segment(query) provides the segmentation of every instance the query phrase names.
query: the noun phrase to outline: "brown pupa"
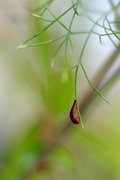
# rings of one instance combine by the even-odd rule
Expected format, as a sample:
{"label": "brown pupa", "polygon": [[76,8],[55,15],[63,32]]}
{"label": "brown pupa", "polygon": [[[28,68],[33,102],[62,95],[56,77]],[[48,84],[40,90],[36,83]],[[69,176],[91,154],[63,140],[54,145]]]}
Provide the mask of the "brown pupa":
{"label": "brown pupa", "polygon": [[77,103],[75,99],[74,102],[70,111],[70,117],[71,121],[75,124],[79,124],[80,123],[80,119],[77,109]]}

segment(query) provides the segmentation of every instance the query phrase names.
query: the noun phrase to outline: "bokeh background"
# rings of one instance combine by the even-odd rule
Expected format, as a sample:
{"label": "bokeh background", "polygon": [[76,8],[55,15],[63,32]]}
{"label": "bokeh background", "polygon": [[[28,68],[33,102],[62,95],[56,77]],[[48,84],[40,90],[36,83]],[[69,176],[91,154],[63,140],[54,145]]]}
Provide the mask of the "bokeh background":
{"label": "bokeh background", "polygon": [[[74,96],[74,75],[72,70],[68,70],[76,61],[85,38],[85,36],[77,36],[73,38],[74,51],[70,50],[68,52],[67,64],[65,62],[64,52],[64,46],[57,56],[53,60],[53,54],[58,42],[38,47],[18,49],[16,49],[18,45],[37,32],[39,32],[45,25],[42,21],[32,16],[32,11],[39,6],[40,1],[23,1],[10,0],[8,1],[0,0],[0,89],[0,169],[1,173],[0,180],[17,180],[31,167],[32,167],[39,158],[40,153],[45,149],[46,142],[50,142],[50,138],[54,135],[67,120],[69,115],[69,111],[73,102]],[[73,125],[71,129],[62,139],[54,150],[47,155],[47,161],[40,173],[30,177],[27,179],[52,179],[59,180],[68,178],[71,180],[76,179],[89,180],[100,179],[120,180],[120,101],[120,74],[114,84],[108,88],[105,94],[106,99],[110,102],[110,106],[98,98],[93,106],[91,106],[83,118],[85,127],[83,131],[80,126]],[[103,40],[103,44],[101,45],[97,36],[92,36],[87,46],[83,60],[88,74],[91,80],[97,71],[115,49],[106,37]],[[63,30],[58,24],[36,39],[37,42],[44,41],[62,34]],[[97,1],[93,0],[84,2],[92,9],[96,9],[99,11],[105,11],[110,8],[109,2],[106,0]],[[57,16],[69,6],[70,1],[55,1],[51,7],[51,11]],[[89,86],[82,72],[80,72],[80,76],[78,84],[80,102],[85,91]],[[89,28],[90,24],[87,20],[81,18],[82,21],[76,20],[73,27],[75,30]],[[67,25],[71,16],[71,12],[61,20]],[[116,68],[120,67],[120,56],[115,66],[110,72],[113,72]],[[96,18],[97,14],[94,14],[92,18]],[[118,4],[118,1],[113,2]]]}

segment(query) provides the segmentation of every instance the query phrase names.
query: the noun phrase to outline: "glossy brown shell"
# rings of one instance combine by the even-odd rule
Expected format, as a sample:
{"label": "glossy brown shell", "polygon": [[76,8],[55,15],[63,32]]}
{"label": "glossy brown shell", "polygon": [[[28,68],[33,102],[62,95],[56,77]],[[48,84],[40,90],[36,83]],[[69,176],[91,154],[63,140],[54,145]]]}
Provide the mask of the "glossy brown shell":
{"label": "glossy brown shell", "polygon": [[70,117],[71,121],[75,124],[79,124],[80,122],[80,118],[78,114],[77,108],[77,104],[75,99],[74,102],[70,111]]}

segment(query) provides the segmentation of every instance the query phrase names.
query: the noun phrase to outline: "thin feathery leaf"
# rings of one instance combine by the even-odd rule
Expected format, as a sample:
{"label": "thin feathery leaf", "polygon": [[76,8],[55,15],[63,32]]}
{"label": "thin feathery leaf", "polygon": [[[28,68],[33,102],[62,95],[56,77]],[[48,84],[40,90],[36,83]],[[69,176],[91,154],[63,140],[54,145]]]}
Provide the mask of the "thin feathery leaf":
{"label": "thin feathery leaf", "polygon": [[116,49],[117,47],[117,46],[115,42],[113,40],[110,35],[108,35],[107,31],[105,24],[106,20],[106,18],[108,14],[107,14],[104,19],[103,21],[103,25],[104,29],[105,32],[108,36],[108,37],[114,46]]}
{"label": "thin feathery leaf", "polygon": [[[96,24],[95,22],[90,31],[90,32],[87,37],[85,42],[84,43],[82,50],[80,54],[80,55],[77,66],[75,72],[75,82],[74,86],[75,90],[75,98],[78,102],[77,93],[77,80],[79,67],[80,65],[82,69],[87,81],[89,84],[94,90],[105,102],[109,104],[109,103],[99,91],[99,89],[98,91],[96,87],[95,89],[95,87],[91,82],[88,77],[86,72],[85,69],[82,64],[82,60],[86,45],[87,45],[89,39],[92,34],[92,32],[96,26]],[[98,18],[96,22],[98,22],[103,18],[103,14],[102,16]]]}
{"label": "thin feathery leaf", "polygon": [[73,5],[65,11],[59,16],[50,23],[50,24],[45,27],[42,31],[35,34],[31,37],[25,41],[21,44],[18,46],[22,46],[30,41],[43,33],[55,23],[66,14],[72,9],[74,9],[72,8],[76,5],[75,4]]}
{"label": "thin feathery leaf", "polygon": [[94,83],[90,83],[92,82],[90,81],[85,69],[82,63],[80,64],[85,76],[87,80],[90,85],[98,95],[100,97],[108,104],[110,105],[110,104],[106,99],[100,92],[93,84]]}
{"label": "thin feathery leaf", "polygon": [[[68,32],[69,32],[69,29],[59,20],[57,20],[58,23]],[[48,11],[53,18],[56,19],[56,17],[48,8]]]}
{"label": "thin feathery leaf", "polygon": [[47,19],[39,15],[32,13],[33,16],[38,18],[47,22],[52,22],[54,20]]}
{"label": "thin feathery leaf", "polygon": [[54,39],[50,39],[50,40],[39,43],[33,44],[24,44],[22,45],[21,43],[21,45],[17,47],[17,49],[22,48],[31,47],[35,47],[48,44],[52,43],[61,39],[65,37],[67,35],[63,35],[63,36],[58,37]]}
{"label": "thin feathery leaf", "polygon": [[66,37],[59,45],[57,48],[57,49],[54,54],[53,57],[55,58],[58,53],[64,44],[66,40]]}
{"label": "thin feathery leaf", "polygon": [[[69,31],[66,38],[65,49],[65,58],[67,61],[67,53],[68,41],[69,43],[71,32],[70,34],[72,26],[72,25],[74,21],[76,15],[75,11],[70,22],[69,27]],[[77,8],[77,7],[76,6],[76,8]]]}

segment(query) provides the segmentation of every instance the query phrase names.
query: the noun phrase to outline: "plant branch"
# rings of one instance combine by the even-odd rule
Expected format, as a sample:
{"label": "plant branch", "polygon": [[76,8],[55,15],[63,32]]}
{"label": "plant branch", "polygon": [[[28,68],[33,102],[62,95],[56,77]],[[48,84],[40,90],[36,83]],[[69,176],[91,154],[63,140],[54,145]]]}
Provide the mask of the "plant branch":
{"label": "plant branch", "polygon": [[[46,158],[56,146],[65,136],[68,132],[73,126],[73,124],[71,123],[69,118],[66,118],[65,120],[66,122],[52,138],[46,143],[46,147],[44,148],[43,152],[40,153],[39,159],[33,167],[26,173],[25,174],[24,178],[22,176],[22,180],[26,177],[33,175],[33,174],[38,172],[41,171],[41,165],[46,159]],[[114,49],[116,50],[110,55],[105,63],[104,63],[95,76],[95,77],[92,82],[98,88],[100,87],[101,83],[112,66],[115,62],[119,56],[120,54],[118,49]],[[97,96],[93,89],[92,88],[88,88],[82,101],[79,106],[80,110],[82,114],[82,115],[86,113],[89,106],[97,97]],[[102,85],[101,89],[103,89],[109,86],[110,87],[114,83],[120,72],[119,71],[120,69],[118,69],[116,73],[103,85]],[[119,46],[120,48],[120,45]]]}

